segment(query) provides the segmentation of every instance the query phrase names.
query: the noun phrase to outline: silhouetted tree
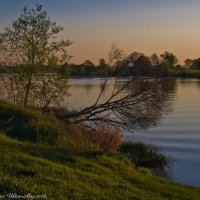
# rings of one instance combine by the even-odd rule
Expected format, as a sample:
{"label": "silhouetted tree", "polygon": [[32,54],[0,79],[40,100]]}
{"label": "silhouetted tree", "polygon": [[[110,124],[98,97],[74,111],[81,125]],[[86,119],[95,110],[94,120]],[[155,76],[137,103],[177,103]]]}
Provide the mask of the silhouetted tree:
{"label": "silhouetted tree", "polygon": [[143,53],[136,52],[134,52],[128,56],[126,60],[127,60],[127,62],[130,67],[134,66],[134,62],[141,56],[145,56],[144,55]]}
{"label": "silhouetted tree", "polygon": [[99,59],[99,65],[97,66],[104,68],[108,67],[108,66],[105,59],[104,58],[100,58],[102,59]]}
{"label": "silhouetted tree", "polygon": [[195,58],[193,65],[192,64],[191,68],[194,69],[200,70],[200,58],[196,59]]}
{"label": "silhouetted tree", "polygon": [[185,65],[191,69],[196,70],[200,70],[200,58],[196,59],[192,59],[194,60],[190,59],[186,59],[185,61]]}
{"label": "silhouetted tree", "polygon": [[152,66],[158,66],[160,63],[160,61],[156,53],[154,53],[150,56],[149,60],[150,59]]}
{"label": "silhouetted tree", "polygon": [[83,64],[79,65],[81,72],[82,75],[89,75],[95,72],[96,70],[96,68],[93,62],[89,60],[85,60]]}
{"label": "silhouetted tree", "polygon": [[151,63],[150,58],[141,53],[135,52],[129,55],[129,56],[125,58],[121,61],[117,63],[117,72],[123,75],[138,75],[136,76],[143,75],[148,75],[152,74],[154,70]]}
{"label": "silhouetted tree", "polygon": [[154,72],[153,71],[153,70],[150,59],[146,56],[144,55],[139,56],[136,60],[135,60],[133,68],[133,73],[139,75],[148,75]]}
{"label": "silhouetted tree", "polygon": [[160,55],[160,56],[162,59],[162,61],[166,63],[166,65],[167,63],[169,67],[173,67],[177,64],[178,60],[176,56],[172,53],[168,52],[164,52],[166,53]]}
{"label": "silhouetted tree", "polygon": [[190,59],[186,59],[184,62],[186,67],[190,67],[189,68],[193,65],[194,61],[195,60]]}

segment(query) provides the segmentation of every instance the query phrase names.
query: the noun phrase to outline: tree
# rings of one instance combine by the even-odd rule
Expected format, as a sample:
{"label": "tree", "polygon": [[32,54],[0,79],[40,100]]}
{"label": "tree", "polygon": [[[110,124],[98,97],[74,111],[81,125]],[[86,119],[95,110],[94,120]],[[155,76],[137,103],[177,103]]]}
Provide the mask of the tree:
{"label": "tree", "polygon": [[104,58],[100,58],[102,59],[99,59],[98,71],[99,69],[101,73],[102,71],[102,73],[107,71],[105,70],[108,68],[108,64],[107,64],[105,59]]}
{"label": "tree", "polygon": [[47,16],[47,12],[43,10],[41,5],[36,5],[36,9],[29,9],[25,6],[20,17],[12,22],[9,26],[5,28],[3,33],[0,34],[0,56],[1,62],[8,66],[15,66],[16,70],[16,74],[11,74],[8,80],[10,86],[10,90],[13,90],[13,98],[16,102],[24,105],[25,106],[34,104],[35,105],[39,104],[45,107],[51,103],[55,103],[58,99],[62,97],[66,91],[59,86],[67,83],[67,79],[65,79],[57,73],[48,75],[46,72],[48,66],[61,64],[67,61],[70,57],[67,52],[67,47],[71,45],[71,41],[62,39],[58,39],[57,34],[61,32],[63,28],[55,23]]}
{"label": "tree", "polygon": [[178,60],[176,56],[172,53],[168,52],[164,52],[166,53],[160,55],[160,56],[162,59],[162,61],[166,63],[166,65],[167,63],[169,67],[175,67],[176,63],[177,65]]}
{"label": "tree", "polygon": [[[109,97],[94,104],[75,113],[65,113],[57,116],[61,119],[67,122],[78,124],[84,123],[84,125],[93,129],[107,123],[117,129],[125,129],[129,131],[133,131],[136,129],[147,128],[154,125],[158,124],[159,120],[163,113],[168,112],[169,98],[167,92],[163,89],[161,80],[155,79],[150,80],[139,78],[130,78],[124,85],[119,87],[119,85],[115,84],[114,85],[116,89],[114,93],[111,93]],[[105,91],[105,86],[102,90]]]}
{"label": "tree", "polygon": [[153,53],[150,57],[149,59],[150,59],[152,66],[158,66],[160,63],[160,61],[157,55],[158,54]]}
{"label": "tree", "polygon": [[150,59],[146,56],[144,55],[139,56],[136,60],[135,60],[133,69],[133,73],[139,75],[148,75],[152,73],[153,71],[153,70]]}
{"label": "tree", "polygon": [[196,59],[195,58],[193,65],[190,67],[193,69],[200,70],[200,58]]}
{"label": "tree", "polygon": [[199,70],[200,68],[200,58],[198,58],[193,60],[191,59],[186,59],[185,61],[185,65],[191,69],[195,70]]}
{"label": "tree", "polygon": [[129,66],[134,66],[134,62],[141,56],[145,56],[144,55],[143,53],[136,52],[134,52],[128,56],[126,60],[127,60]]}
{"label": "tree", "polygon": [[107,64],[105,59],[104,58],[100,58],[102,59],[99,59],[99,63],[97,65],[97,74],[100,75],[104,75],[108,69],[108,64]]}
{"label": "tree", "polygon": [[195,60],[190,59],[186,59],[184,62],[186,67],[190,67],[189,68],[193,65],[194,61]]}
{"label": "tree", "polygon": [[89,60],[85,60],[83,64],[80,65],[80,66],[82,73],[81,75],[89,75],[96,71],[96,68],[93,62]]}
{"label": "tree", "polygon": [[[93,105],[90,106],[75,112],[68,112],[58,113],[57,116],[60,119],[68,123],[72,123],[80,125],[84,124],[87,128],[93,129],[98,128],[107,124],[119,130],[123,128],[124,129],[131,131],[142,128],[146,128],[157,124],[162,114],[167,112],[169,108],[169,101],[171,98],[165,82],[163,83],[162,79],[158,77],[145,78],[139,77],[130,77],[125,81],[121,81],[120,77],[115,77],[114,81],[112,85],[113,87],[108,97],[104,95],[107,85],[110,85],[110,80],[105,76],[104,82],[101,88],[101,90],[95,101]],[[112,47],[108,57],[108,63],[112,64],[119,61],[123,58],[121,54],[123,51],[116,47]],[[140,55],[136,60],[139,59]],[[117,84],[120,82],[122,84]]]}
{"label": "tree", "polygon": [[119,72],[123,74],[125,73],[127,75],[148,75],[152,74],[154,70],[151,62],[150,58],[141,53],[135,52],[131,54],[118,63],[117,70]]}
{"label": "tree", "polygon": [[86,66],[90,66],[95,67],[94,63],[93,62],[89,60],[85,60],[83,64],[82,65]]}
{"label": "tree", "polygon": [[102,59],[99,59],[99,67],[106,68],[108,66],[105,59],[104,58],[100,58]]}

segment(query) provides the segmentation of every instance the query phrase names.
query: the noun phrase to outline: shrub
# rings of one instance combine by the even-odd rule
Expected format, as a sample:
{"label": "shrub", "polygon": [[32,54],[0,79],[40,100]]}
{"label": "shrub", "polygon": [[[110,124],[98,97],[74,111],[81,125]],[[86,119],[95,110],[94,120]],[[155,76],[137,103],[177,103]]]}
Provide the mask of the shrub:
{"label": "shrub", "polygon": [[163,154],[164,153],[159,152],[159,149],[151,145],[147,145],[142,143],[140,143],[124,142],[120,147],[119,151],[124,154],[128,156],[132,161],[135,165],[137,167],[146,167],[154,170],[158,169],[160,170],[164,170],[169,167],[170,167],[171,163],[171,162],[170,158]]}
{"label": "shrub", "polygon": [[120,146],[122,142],[122,136],[120,133],[119,129],[114,128],[110,126],[109,125],[108,123],[104,123],[103,125],[96,129],[92,135],[91,133],[91,139],[93,143],[97,146],[97,150],[104,151],[110,151],[117,150]]}
{"label": "shrub", "polygon": [[80,125],[80,126],[74,124],[70,126],[70,128],[76,149],[82,151],[91,151],[89,150],[108,152],[115,150],[117,150],[120,146],[122,141],[122,137],[118,129],[115,129],[111,127],[106,123],[105,124],[99,127],[92,131],[87,129],[84,125]]}
{"label": "shrub", "polygon": [[91,150],[93,145],[92,144],[91,140],[89,138],[89,132],[84,126],[80,126],[73,124],[72,123],[69,127],[70,131],[72,135],[73,140],[74,148],[79,151],[87,151]]}

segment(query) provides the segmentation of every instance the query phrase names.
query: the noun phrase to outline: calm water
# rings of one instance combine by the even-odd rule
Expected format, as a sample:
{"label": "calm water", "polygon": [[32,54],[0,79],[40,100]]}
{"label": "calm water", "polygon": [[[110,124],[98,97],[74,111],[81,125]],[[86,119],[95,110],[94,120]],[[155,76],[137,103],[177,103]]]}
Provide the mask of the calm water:
{"label": "calm water", "polygon": [[[162,118],[159,126],[145,130],[139,131],[133,134],[124,132],[124,138],[130,140],[137,141],[141,141],[155,145],[161,148],[162,151],[173,158],[173,167],[169,170],[168,174],[170,178],[178,182],[200,186],[200,105],[199,107],[200,99],[200,80],[196,79],[178,79],[174,80],[175,102],[170,113]],[[71,79],[69,83],[70,84],[69,91],[72,95],[66,99],[68,106],[76,109],[90,105],[95,102],[96,97],[100,90],[100,86],[103,80],[98,78],[91,79]],[[112,82],[108,87],[104,95],[106,97],[112,89]]]}

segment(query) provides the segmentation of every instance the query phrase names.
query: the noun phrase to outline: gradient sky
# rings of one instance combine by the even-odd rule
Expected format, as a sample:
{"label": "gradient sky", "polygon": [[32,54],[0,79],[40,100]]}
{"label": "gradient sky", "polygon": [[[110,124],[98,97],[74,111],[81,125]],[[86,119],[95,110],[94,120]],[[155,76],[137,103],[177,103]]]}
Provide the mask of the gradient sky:
{"label": "gradient sky", "polygon": [[96,63],[100,57],[106,57],[112,43],[115,42],[128,54],[136,51],[143,52],[147,55],[154,53],[160,54],[165,51],[169,51],[175,53],[178,57],[181,63],[187,58],[195,58],[200,57],[200,0],[136,0],[0,0],[0,30],[1,30],[20,15],[22,8],[26,5],[33,7],[36,3],[43,4],[44,8],[53,21],[56,21],[64,27],[63,36],[75,42],[69,49],[69,53],[74,56],[71,62],[82,63],[85,59],[89,59]]}

